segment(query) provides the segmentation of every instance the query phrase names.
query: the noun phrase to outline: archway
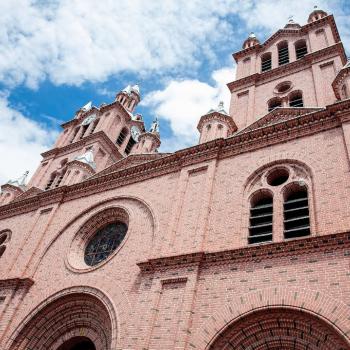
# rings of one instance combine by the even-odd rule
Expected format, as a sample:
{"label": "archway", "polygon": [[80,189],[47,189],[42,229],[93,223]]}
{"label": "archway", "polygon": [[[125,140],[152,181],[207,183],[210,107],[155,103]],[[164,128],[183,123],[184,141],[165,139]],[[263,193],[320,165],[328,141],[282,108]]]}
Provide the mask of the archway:
{"label": "archway", "polygon": [[314,315],[298,309],[286,308],[266,308],[252,312],[229,325],[217,336],[212,344],[209,348],[211,350],[295,350],[349,350],[350,348],[346,341],[338,332],[335,328],[322,319]]}
{"label": "archway", "polygon": [[78,336],[70,339],[64,342],[57,350],[96,350],[96,348],[94,344],[89,338],[85,337]]}
{"label": "archway", "polygon": [[42,350],[107,350],[111,349],[112,335],[112,323],[109,311],[106,306],[97,296],[85,293],[68,293],[47,304],[32,316],[27,318],[24,324],[13,339],[15,339],[10,348],[12,350],[25,350],[29,349]]}

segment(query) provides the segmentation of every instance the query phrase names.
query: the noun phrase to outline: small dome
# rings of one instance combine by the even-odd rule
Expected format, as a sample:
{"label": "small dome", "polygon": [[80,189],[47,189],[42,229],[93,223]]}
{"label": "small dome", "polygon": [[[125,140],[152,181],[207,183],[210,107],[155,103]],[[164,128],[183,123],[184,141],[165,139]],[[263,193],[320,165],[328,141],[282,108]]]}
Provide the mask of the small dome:
{"label": "small dome", "polygon": [[217,107],[209,110],[207,113],[208,114],[216,112],[227,115],[229,114],[225,111],[224,106],[224,102],[222,101],[220,101]]}
{"label": "small dome", "polygon": [[139,95],[140,95],[140,89],[138,84],[136,84],[131,87],[131,91]]}
{"label": "small dome", "polygon": [[314,6],[314,9],[310,14],[308,18],[308,23],[310,23],[318,20],[322,18],[327,16],[328,14],[324,11],[320,9],[316,6]]}
{"label": "small dome", "polygon": [[253,32],[251,32],[248,37],[244,42],[242,47],[244,48],[242,49],[246,49],[254,46],[260,44],[259,40],[257,38]]}
{"label": "small dome", "polygon": [[6,183],[20,188],[25,188],[26,182],[27,176],[28,178],[29,171],[26,171],[22,176],[18,178],[13,180],[10,180]]}
{"label": "small dome", "polygon": [[298,23],[294,22],[293,18],[290,18],[288,22],[285,26],[284,28],[291,29],[300,29],[301,27]]}

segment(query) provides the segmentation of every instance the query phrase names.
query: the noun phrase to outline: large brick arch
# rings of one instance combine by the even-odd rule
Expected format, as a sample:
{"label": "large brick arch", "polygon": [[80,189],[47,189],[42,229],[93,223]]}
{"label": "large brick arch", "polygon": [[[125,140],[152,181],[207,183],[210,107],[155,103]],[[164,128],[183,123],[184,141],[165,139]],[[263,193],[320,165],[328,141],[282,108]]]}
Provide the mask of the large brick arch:
{"label": "large brick arch", "polygon": [[118,330],[117,319],[115,309],[109,298],[102,292],[95,288],[84,286],[79,286],[65,289],[53,295],[32,310],[25,318],[13,333],[6,345],[6,350],[39,350],[56,349],[68,339],[78,336],[83,336],[88,338],[93,341],[97,350],[107,350],[116,348],[118,339]]}
{"label": "large brick arch", "polygon": [[350,314],[350,307],[340,301],[328,296],[324,293],[314,290],[280,287],[274,287],[256,291],[235,297],[235,303],[224,302],[217,308],[203,325],[198,328],[197,332],[193,335],[192,346],[195,349],[204,349],[209,350],[214,343],[223,332],[236,322],[247,315],[263,309],[267,311],[278,308],[291,309],[302,311],[320,319],[323,322],[334,330],[344,341],[350,350],[350,321],[348,318]]}

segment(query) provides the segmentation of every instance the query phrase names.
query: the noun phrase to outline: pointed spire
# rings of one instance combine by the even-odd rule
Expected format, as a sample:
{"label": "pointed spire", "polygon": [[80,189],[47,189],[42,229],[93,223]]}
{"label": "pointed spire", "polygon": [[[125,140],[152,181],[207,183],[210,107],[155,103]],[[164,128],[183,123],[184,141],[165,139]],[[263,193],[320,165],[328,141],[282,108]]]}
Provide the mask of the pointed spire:
{"label": "pointed spire", "polygon": [[10,180],[6,183],[17,187],[23,188],[27,184],[25,183],[29,173],[29,171],[26,171],[22,176],[18,178],[13,180]]}
{"label": "pointed spire", "polygon": [[89,111],[92,107],[92,101],[89,101],[87,104],[82,107],[81,106],[81,110],[85,112]]}
{"label": "pointed spire", "polygon": [[159,133],[159,122],[157,116],[153,121],[151,127],[149,131],[152,133]]}
{"label": "pointed spire", "polygon": [[93,148],[88,149],[83,155],[78,156],[74,159],[76,160],[89,165],[94,169],[96,168],[96,165],[94,161]]}

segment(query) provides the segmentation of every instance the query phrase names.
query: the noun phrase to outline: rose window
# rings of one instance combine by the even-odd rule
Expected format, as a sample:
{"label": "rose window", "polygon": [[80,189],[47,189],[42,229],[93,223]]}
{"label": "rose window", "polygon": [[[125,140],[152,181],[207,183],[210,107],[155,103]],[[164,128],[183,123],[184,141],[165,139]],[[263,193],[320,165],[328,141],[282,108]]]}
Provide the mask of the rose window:
{"label": "rose window", "polygon": [[109,256],[117,249],[123,240],[128,230],[128,226],[125,223],[117,221],[119,222],[110,223],[97,231],[96,233],[88,243],[85,250],[85,255],[84,259],[86,264],[90,266],[96,265],[107,258]]}

